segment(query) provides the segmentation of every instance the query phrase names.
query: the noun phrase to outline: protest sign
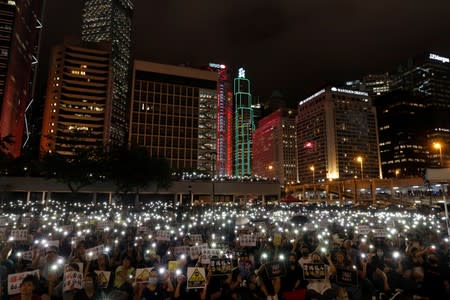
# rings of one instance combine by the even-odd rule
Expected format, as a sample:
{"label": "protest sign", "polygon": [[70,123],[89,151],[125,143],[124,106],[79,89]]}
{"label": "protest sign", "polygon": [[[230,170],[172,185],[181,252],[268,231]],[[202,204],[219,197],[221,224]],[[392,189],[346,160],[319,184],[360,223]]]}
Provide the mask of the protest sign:
{"label": "protest sign", "polygon": [[206,287],[206,281],[205,270],[204,268],[196,267],[188,267],[187,272],[187,289],[204,288]]}
{"label": "protest sign", "polygon": [[104,229],[108,228],[110,229],[114,227],[114,222],[110,221],[99,221],[97,224],[97,230],[106,230]]}
{"label": "protest sign", "polygon": [[279,233],[275,233],[274,235],[273,242],[274,246],[279,247],[281,245],[282,239],[282,235]]}
{"label": "protest sign", "polygon": [[48,242],[47,240],[46,247],[54,247],[59,248],[59,240],[49,240]]}
{"label": "protest sign", "polygon": [[8,295],[12,295],[19,294],[20,292],[22,282],[24,278],[28,275],[33,275],[37,277],[39,277],[39,270],[36,270],[32,271],[20,273],[10,274],[8,276]]}
{"label": "protest sign", "polygon": [[274,279],[272,278],[282,277],[286,276],[286,267],[284,262],[275,261],[273,262],[268,263],[265,265],[265,269],[269,278]]}
{"label": "protest sign", "polygon": [[168,261],[168,271],[171,272],[175,272],[179,265],[178,261]]}
{"label": "protest sign", "polygon": [[364,235],[368,235],[371,231],[371,229],[369,225],[358,225],[357,228],[358,234]]}
{"label": "protest sign", "polygon": [[150,273],[152,270],[152,268],[138,268],[137,270],[136,268],[136,273],[135,282],[137,283],[148,282],[150,277]]}
{"label": "protest sign", "polygon": [[28,239],[28,230],[24,230],[12,229],[10,235],[10,239],[16,241],[27,241]]}
{"label": "protest sign", "polygon": [[170,232],[166,230],[160,230],[156,232],[156,236],[155,239],[159,241],[170,241]]}
{"label": "protest sign", "polygon": [[210,259],[210,264],[212,276],[220,276],[225,275],[231,273],[232,269],[232,264],[230,259],[211,258],[213,259]]}
{"label": "protest sign", "polygon": [[385,228],[376,228],[374,229],[373,230],[373,237],[378,238],[382,238],[387,237],[388,233],[387,229]]}
{"label": "protest sign", "polygon": [[201,263],[204,264],[208,264],[210,263],[210,259],[215,256],[218,257],[220,256],[220,250],[218,249],[202,249],[201,252]]}
{"label": "protest sign", "polygon": [[189,252],[189,248],[191,247],[187,246],[179,246],[174,248],[174,255],[178,257],[182,255],[183,254],[187,255]]}
{"label": "protest sign", "polygon": [[305,280],[322,280],[326,279],[327,273],[327,269],[325,265],[326,264],[304,264],[303,267],[303,276]]}
{"label": "protest sign", "polygon": [[202,253],[202,249],[208,249],[208,244],[204,244],[197,246],[193,246],[189,248],[189,252],[191,259],[198,259],[199,255]]}
{"label": "protest sign", "polygon": [[73,230],[73,225],[63,225],[62,228],[63,232],[71,233]]}
{"label": "protest sign", "polygon": [[103,244],[92,248],[87,249],[86,252],[86,260],[89,261],[95,260],[99,258],[97,257],[104,252],[104,246]]}
{"label": "protest sign", "polygon": [[96,270],[94,271],[97,276],[97,283],[99,288],[107,288],[110,280],[111,272],[108,271],[104,271]]}
{"label": "protest sign", "polygon": [[246,234],[241,234],[239,237],[239,242],[241,247],[255,247],[257,242],[257,238],[256,235]]}
{"label": "protest sign", "polygon": [[0,217],[0,226],[7,226],[9,223],[9,218],[5,216],[1,216],[3,217]]}
{"label": "protest sign", "polygon": [[336,281],[339,285],[350,286],[357,286],[358,284],[358,277],[357,270],[349,270],[337,268],[336,271]]}
{"label": "protest sign", "polygon": [[25,261],[32,261],[33,257],[31,249],[30,251],[25,251],[21,253],[21,259]]}
{"label": "protest sign", "polygon": [[64,272],[63,288],[63,292],[69,291],[75,289],[82,289],[83,285],[82,287],[83,276],[82,272],[72,271],[68,272]]}
{"label": "protest sign", "polygon": [[201,243],[203,243],[203,239],[201,234],[190,234],[189,237],[192,244]]}

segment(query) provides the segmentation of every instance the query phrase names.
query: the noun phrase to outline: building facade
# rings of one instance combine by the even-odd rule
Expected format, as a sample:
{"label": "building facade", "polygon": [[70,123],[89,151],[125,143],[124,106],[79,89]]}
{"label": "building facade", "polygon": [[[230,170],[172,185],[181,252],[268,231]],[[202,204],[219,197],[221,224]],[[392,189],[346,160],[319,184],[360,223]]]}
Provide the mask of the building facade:
{"label": "building facade", "polygon": [[251,164],[252,160],[252,135],[255,129],[254,120],[254,115],[252,105],[252,99],[250,82],[246,77],[244,68],[239,69],[238,77],[234,79],[234,95],[235,103],[234,107],[235,111],[234,145],[234,176],[250,176],[252,173],[252,168]]}
{"label": "building facade", "polygon": [[131,0],[84,0],[84,5],[82,19],[82,40],[90,42],[110,41],[112,45],[113,95],[113,101],[111,119],[111,133],[110,138],[112,143],[117,144],[121,144],[125,142],[128,129],[127,116],[129,93],[131,56],[131,39],[133,4]]}
{"label": "building facade", "polygon": [[423,176],[426,168],[450,167],[450,153],[449,149],[450,141],[450,58],[433,53],[427,53],[412,58],[398,68],[397,72],[391,76],[391,92],[376,99],[375,103],[377,107],[380,141],[380,147],[384,177]]}
{"label": "building facade", "polygon": [[216,173],[220,176],[231,176],[232,174],[233,159],[232,155],[233,151],[233,139],[232,141],[233,133],[233,95],[227,67],[223,64],[209,63],[209,69],[217,73],[218,82],[217,93],[217,138],[216,147],[217,151],[216,158]]}
{"label": "building facade", "polygon": [[147,149],[152,157],[163,158],[167,159],[172,169],[179,170],[197,171],[216,175],[217,147],[217,72],[141,61],[134,61],[133,79],[128,143],[143,146]]}
{"label": "building facade", "polygon": [[381,178],[381,171],[378,142],[376,110],[366,92],[356,91],[333,87],[320,90],[313,95],[299,102],[296,124],[297,132],[298,166],[299,182],[321,182],[334,179],[365,178]]}
{"label": "building facade", "polygon": [[297,183],[297,151],[295,117],[294,111],[285,109],[279,109],[257,122],[259,123],[253,135],[253,175],[271,178],[275,178],[279,181],[281,185]]}
{"label": "building facade", "polygon": [[40,146],[41,154],[56,152],[65,156],[70,157],[76,154],[77,149],[92,149],[106,146],[110,133],[110,122],[112,106],[112,71],[111,46],[110,42],[94,43],[83,43],[66,40],[63,45],[54,47],[52,51],[44,110],[41,140]]}
{"label": "building facade", "polygon": [[35,76],[38,63],[37,59],[39,47],[39,39],[42,26],[42,9],[44,0],[5,1],[0,1],[0,137],[12,136],[14,141],[9,148],[9,152],[15,157],[20,156],[22,147],[27,141],[29,132],[26,117],[26,112],[33,100]]}

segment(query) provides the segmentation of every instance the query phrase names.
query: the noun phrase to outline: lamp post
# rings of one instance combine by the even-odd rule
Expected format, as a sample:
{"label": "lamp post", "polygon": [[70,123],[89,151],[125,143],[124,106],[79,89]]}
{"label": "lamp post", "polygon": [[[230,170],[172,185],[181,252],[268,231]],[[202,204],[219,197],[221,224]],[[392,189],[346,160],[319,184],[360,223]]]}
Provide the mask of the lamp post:
{"label": "lamp post", "polygon": [[361,172],[361,179],[363,179],[363,159],[360,155],[359,157],[358,155],[357,160],[360,164]]}
{"label": "lamp post", "polygon": [[440,167],[443,167],[443,163],[442,148],[443,147],[441,143],[437,142],[432,144],[434,148],[439,150],[440,162]]}
{"label": "lamp post", "polygon": [[316,193],[315,178],[315,168],[314,166],[310,166],[310,168],[309,168],[312,172],[313,180],[312,178],[313,188],[313,199],[317,198],[316,197]]}
{"label": "lamp post", "polygon": [[212,194],[211,199],[213,207],[214,207],[215,201],[215,166],[216,156],[216,152],[210,152],[212,164]]}

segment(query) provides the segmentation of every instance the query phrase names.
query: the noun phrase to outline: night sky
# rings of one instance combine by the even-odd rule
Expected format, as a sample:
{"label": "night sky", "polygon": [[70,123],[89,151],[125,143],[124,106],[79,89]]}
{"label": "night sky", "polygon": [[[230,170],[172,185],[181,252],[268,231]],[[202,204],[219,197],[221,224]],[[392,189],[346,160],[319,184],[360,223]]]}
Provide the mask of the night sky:
{"label": "night sky", "polygon": [[[361,78],[364,74],[391,71],[410,57],[425,52],[432,51],[444,56],[450,56],[450,0],[444,0],[239,0],[134,0],[135,5],[133,38],[135,58],[163,63],[201,66],[211,62],[223,63],[235,69],[241,66],[247,69],[247,76],[252,82],[253,93],[263,99],[267,98],[275,89],[279,90],[293,103],[328,83]],[[46,71],[50,46],[62,41],[64,35],[80,35],[82,0],[47,0],[47,22],[43,37],[43,47],[41,53],[41,68]]]}

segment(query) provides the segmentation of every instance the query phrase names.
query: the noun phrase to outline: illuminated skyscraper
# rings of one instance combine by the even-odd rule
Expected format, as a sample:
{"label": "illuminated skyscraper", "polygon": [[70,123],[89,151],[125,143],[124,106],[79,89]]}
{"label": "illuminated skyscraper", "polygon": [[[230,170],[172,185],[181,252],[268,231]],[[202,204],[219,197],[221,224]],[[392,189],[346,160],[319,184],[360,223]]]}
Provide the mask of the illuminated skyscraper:
{"label": "illuminated skyscraper", "polygon": [[214,164],[216,162],[217,122],[217,73],[210,71],[136,60],[134,64],[132,96],[131,100],[129,144],[135,144],[145,147],[152,157],[163,158],[167,159],[171,168],[175,170],[182,170],[197,171],[210,174],[217,171]]}
{"label": "illuminated skyscraper", "polygon": [[[356,177],[381,178],[381,169],[379,155],[376,110],[366,92],[356,91],[333,87],[321,90],[300,102],[298,107],[297,126],[298,169],[300,182],[312,182],[314,175],[316,183],[329,179],[348,179]],[[310,171],[313,166],[314,173]]]}
{"label": "illuminated skyscraper", "polygon": [[113,93],[113,102],[111,118],[111,142],[118,144],[125,142],[127,130],[127,115],[129,91],[128,89],[129,83],[130,65],[132,20],[133,4],[131,0],[84,0],[84,4],[82,20],[82,40],[92,42],[109,41],[112,45]]}
{"label": "illuminated skyscraper", "polygon": [[232,143],[233,130],[232,132],[233,124],[233,101],[231,84],[228,78],[228,70],[225,65],[221,64],[210,63],[208,68],[218,73],[217,102],[217,140],[216,147],[217,151],[216,156],[216,174],[220,176],[232,176],[232,171],[233,159],[232,155],[233,141]]}
{"label": "illuminated skyscraper", "polygon": [[77,41],[66,40],[63,45],[54,47],[52,51],[45,104],[40,148],[42,155],[49,152],[55,152],[68,157],[74,155],[77,149],[88,148],[102,148],[109,139],[110,132],[109,128],[110,124],[112,80],[110,42],[92,43],[86,42],[82,44]]}
{"label": "illuminated skyscraper", "polygon": [[234,161],[234,176],[250,176],[252,173],[252,168],[251,164],[252,160],[252,135],[255,129],[252,102],[252,98],[250,86],[250,81],[246,78],[244,68],[239,69],[238,77],[234,79],[235,117],[235,125],[234,136],[235,140],[234,153],[235,158]]}
{"label": "illuminated skyscraper", "polygon": [[258,122],[258,126],[253,135],[253,174],[269,178],[277,178],[282,185],[289,183],[297,183],[297,149],[296,138],[295,115],[295,111],[280,108],[271,114],[262,119]]}
{"label": "illuminated skyscraper", "polygon": [[[0,137],[13,136],[14,142],[8,150],[15,157],[20,156],[23,144],[27,142],[29,132],[26,117],[26,112],[33,100],[35,76],[38,63],[37,59],[39,47],[39,39],[42,26],[42,22],[41,17],[44,0],[32,0],[10,1],[0,0]],[[24,139],[24,132],[27,136]]]}

